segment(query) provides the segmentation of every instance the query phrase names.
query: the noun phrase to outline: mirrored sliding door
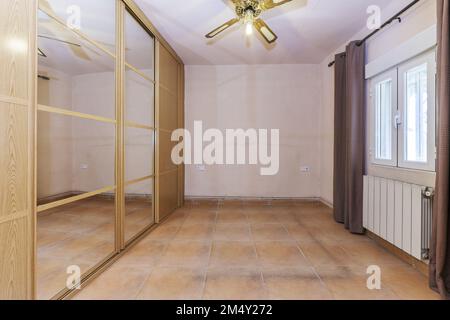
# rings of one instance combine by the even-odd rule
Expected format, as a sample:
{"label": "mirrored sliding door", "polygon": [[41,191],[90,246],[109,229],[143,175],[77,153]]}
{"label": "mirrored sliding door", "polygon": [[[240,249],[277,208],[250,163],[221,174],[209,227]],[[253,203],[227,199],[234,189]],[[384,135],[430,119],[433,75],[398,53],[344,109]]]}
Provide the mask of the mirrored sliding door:
{"label": "mirrored sliding door", "polygon": [[124,23],[125,57],[124,94],[125,100],[124,112],[125,124],[124,134],[125,138],[125,205],[124,234],[125,242],[127,242],[154,223],[154,199],[153,195],[154,173],[154,114],[155,110],[154,103],[154,94],[155,90],[154,79],[155,70],[154,65],[154,38],[133,16],[130,12],[126,11]]}
{"label": "mirrored sliding door", "polygon": [[104,0],[96,1],[74,1],[48,0],[39,2],[38,23],[38,98],[37,133],[37,252],[36,263],[37,299],[49,299],[78,282],[79,278],[116,253],[115,223],[116,219],[116,180],[115,176],[116,132],[115,69],[115,1]]}
{"label": "mirrored sliding door", "polygon": [[152,35],[119,0],[40,0],[39,4],[38,23],[38,86],[37,149],[36,161],[37,173],[37,197],[36,201],[37,241],[36,271],[37,287],[37,299],[61,298],[81,280],[91,274],[154,224],[155,92],[155,43]]}

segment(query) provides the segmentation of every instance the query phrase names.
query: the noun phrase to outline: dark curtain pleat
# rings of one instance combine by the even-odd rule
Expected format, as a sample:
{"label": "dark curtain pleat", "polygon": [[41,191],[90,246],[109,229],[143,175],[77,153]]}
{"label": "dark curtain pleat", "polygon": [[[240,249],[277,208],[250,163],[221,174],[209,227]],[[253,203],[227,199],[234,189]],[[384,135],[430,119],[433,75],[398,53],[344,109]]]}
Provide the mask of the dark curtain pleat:
{"label": "dark curtain pleat", "polygon": [[365,45],[358,46],[358,41],[354,41],[349,44],[346,49],[346,118],[345,122],[346,128],[346,150],[345,209],[345,226],[351,233],[361,234],[364,232],[363,223],[363,176],[365,173],[365,143],[366,136],[365,132],[366,114],[365,77]]}
{"label": "dark curtain pleat", "polygon": [[345,219],[345,193],[344,193],[346,169],[346,127],[345,123],[346,119],[346,60],[345,54],[335,55],[335,101],[334,124],[335,128],[334,141],[334,190],[333,188],[334,198],[333,202],[334,210],[334,215],[336,222],[344,223]]}
{"label": "dark curtain pleat", "polygon": [[430,286],[441,294],[443,299],[450,299],[450,253],[449,210],[450,158],[449,149],[450,141],[449,137],[450,111],[450,67],[449,63],[450,51],[449,47],[450,29],[450,0],[437,0],[437,7],[438,50],[437,86],[438,104],[438,130],[437,145],[438,153],[437,166],[436,195],[434,205],[433,227],[432,232],[430,267]]}

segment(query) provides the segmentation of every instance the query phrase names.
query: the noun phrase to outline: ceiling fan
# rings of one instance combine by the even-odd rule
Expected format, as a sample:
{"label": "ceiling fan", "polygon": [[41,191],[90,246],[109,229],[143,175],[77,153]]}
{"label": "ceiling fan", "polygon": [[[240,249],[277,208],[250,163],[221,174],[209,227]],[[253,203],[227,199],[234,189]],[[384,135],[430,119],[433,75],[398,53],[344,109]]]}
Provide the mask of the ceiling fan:
{"label": "ceiling fan", "polygon": [[243,22],[246,27],[246,34],[251,36],[254,27],[269,44],[274,43],[278,37],[260,17],[263,12],[288,3],[294,0],[229,0],[233,3],[237,17],[230,20],[212,31],[206,35],[206,38],[213,38],[238,22]]}
{"label": "ceiling fan", "polygon": [[[48,21],[45,19],[39,19],[39,31],[45,30],[45,34],[39,34],[37,37],[66,44],[70,48],[74,55],[81,59],[89,61],[91,60],[88,54],[86,53],[81,45],[75,42],[76,40],[74,36],[72,35],[50,18]],[[50,4],[47,0],[39,0],[39,7],[42,11],[45,16],[49,13],[54,16],[58,16],[57,15]],[[46,55],[41,50],[37,52],[41,56],[46,57]]]}

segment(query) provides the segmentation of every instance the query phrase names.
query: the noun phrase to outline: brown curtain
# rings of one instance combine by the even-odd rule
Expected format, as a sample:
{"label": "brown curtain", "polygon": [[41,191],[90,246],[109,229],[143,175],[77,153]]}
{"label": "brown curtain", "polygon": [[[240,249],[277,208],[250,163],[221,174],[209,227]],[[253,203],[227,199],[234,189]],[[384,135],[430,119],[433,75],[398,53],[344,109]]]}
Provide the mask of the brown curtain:
{"label": "brown curtain", "polygon": [[449,61],[450,51],[449,47],[450,29],[450,0],[437,0],[437,7],[438,50],[438,81],[437,85],[438,103],[438,150],[436,192],[434,211],[431,249],[430,270],[430,286],[439,292],[444,299],[450,299],[450,231],[449,206],[450,190],[449,186],[450,180],[450,141],[449,137],[450,111],[450,70]]}
{"label": "brown curtain", "polygon": [[335,91],[335,142],[334,157],[335,161],[334,168],[334,194],[335,218],[337,222],[344,223],[346,228],[351,232],[360,234],[364,232],[363,225],[363,176],[365,172],[365,132],[366,112],[365,89],[365,44],[358,46],[359,41],[354,41],[347,46],[345,54],[336,56]]}
{"label": "brown curtain", "polygon": [[344,193],[346,165],[346,128],[345,124],[346,118],[346,57],[345,53],[343,53],[335,56],[335,101],[334,124],[334,187],[333,191],[334,197],[333,203],[335,220],[340,223],[345,223],[345,200]]}

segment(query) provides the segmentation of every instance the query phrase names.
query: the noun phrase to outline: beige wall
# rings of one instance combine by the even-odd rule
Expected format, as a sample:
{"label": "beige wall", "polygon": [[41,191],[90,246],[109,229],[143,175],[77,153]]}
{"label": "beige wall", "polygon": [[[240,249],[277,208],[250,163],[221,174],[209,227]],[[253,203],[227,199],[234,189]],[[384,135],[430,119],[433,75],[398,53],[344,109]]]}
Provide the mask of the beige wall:
{"label": "beige wall", "polygon": [[[50,196],[61,194],[72,190],[72,120],[68,117],[38,111],[37,142],[37,174],[37,197],[40,199]],[[51,77],[51,80],[38,79],[38,103],[50,106],[59,107],[70,110],[72,107],[72,78],[66,74],[50,68],[39,66],[39,75],[47,75]]]}
{"label": "beige wall", "polygon": [[[225,129],[280,129],[280,172],[274,176],[260,176],[260,166],[249,165],[239,166],[207,166],[205,171],[199,171],[195,165],[186,165],[186,196],[295,197],[316,197],[320,195],[320,148],[319,114],[321,98],[320,69],[318,65],[248,65],[244,66],[186,66],[186,128],[193,132],[193,121],[202,120],[204,129],[217,128],[224,132]],[[311,173],[301,173],[300,166],[311,166]]]}
{"label": "beige wall", "polygon": [[[365,28],[357,33],[355,35],[323,61],[321,65],[323,95],[323,101],[321,111],[321,131],[322,135],[320,153],[321,157],[321,179],[320,196],[329,203],[333,203],[333,164],[334,124],[334,69],[327,66],[334,59],[334,55],[345,50],[345,46],[349,41],[362,38],[371,32]],[[395,22],[377,35],[367,42],[367,62],[370,62],[381,56],[392,48],[408,40],[415,35],[436,23],[436,0],[425,0],[402,16],[402,23]],[[397,13],[411,1],[409,0],[396,0],[387,8],[382,11],[383,21]]]}

